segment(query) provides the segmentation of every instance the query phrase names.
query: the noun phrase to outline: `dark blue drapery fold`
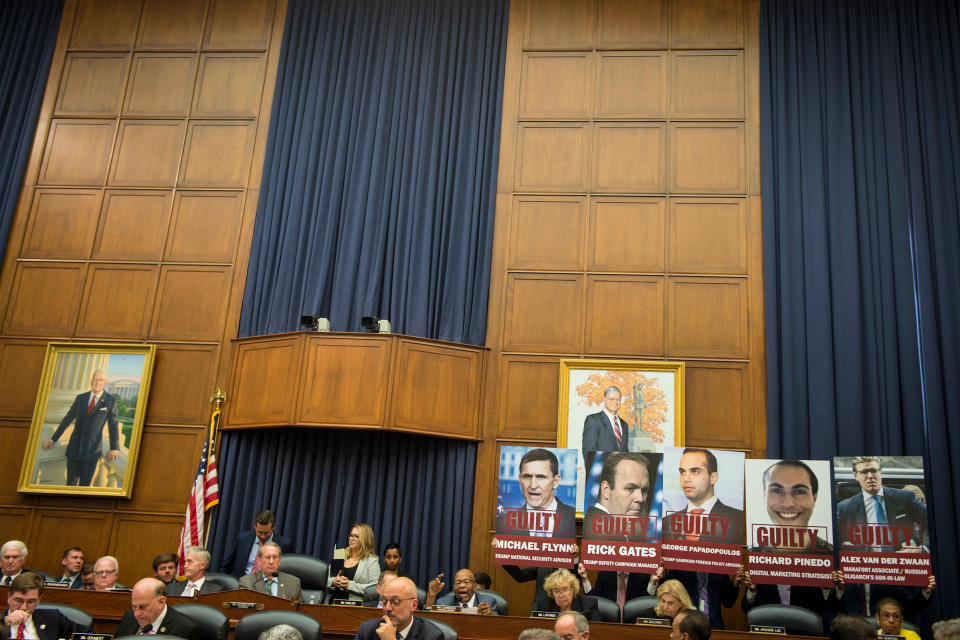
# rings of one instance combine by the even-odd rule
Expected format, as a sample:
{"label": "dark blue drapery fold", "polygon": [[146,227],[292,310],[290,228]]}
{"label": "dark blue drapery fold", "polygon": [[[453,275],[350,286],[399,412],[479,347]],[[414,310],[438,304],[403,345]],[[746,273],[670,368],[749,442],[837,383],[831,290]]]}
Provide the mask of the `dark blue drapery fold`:
{"label": "dark blue drapery fold", "polygon": [[329,317],[334,331],[359,331],[362,315],[390,318],[394,331],[411,335],[477,344],[484,342],[497,168],[508,0],[291,0],[287,14],[255,231],[240,324],[240,336],[297,330],[301,315],[317,313]]}
{"label": "dark blue drapery fold", "polygon": [[55,44],[64,0],[6,0],[0,3],[0,261],[2,261],[21,188],[23,178]]}
{"label": "dark blue drapery fold", "polygon": [[334,546],[346,547],[350,525],[364,521],[373,527],[378,554],[387,542],[398,541],[404,553],[403,567],[422,584],[442,571],[448,575],[469,564],[476,442],[376,431],[290,428],[284,429],[224,431],[219,452],[220,504],[214,512],[208,544],[212,554],[212,566],[218,568],[236,533],[252,528],[256,512],[269,507],[277,514],[277,530],[292,539],[296,551],[329,560]]}
{"label": "dark blue drapery fold", "polygon": [[765,285],[768,368],[768,452],[772,455],[821,458],[852,454],[924,455],[938,594],[953,599],[960,590],[955,534],[960,528],[960,474],[956,462],[960,457],[960,276],[960,8],[953,0],[767,0],[761,4],[761,86]]}

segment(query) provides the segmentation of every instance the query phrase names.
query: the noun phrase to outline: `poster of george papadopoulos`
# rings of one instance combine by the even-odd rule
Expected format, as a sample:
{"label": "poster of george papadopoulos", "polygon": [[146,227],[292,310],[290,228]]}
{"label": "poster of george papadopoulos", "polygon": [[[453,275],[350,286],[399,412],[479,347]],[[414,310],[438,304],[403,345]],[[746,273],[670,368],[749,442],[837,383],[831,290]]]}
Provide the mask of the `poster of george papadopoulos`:
{"label": "poster of george papadopoulos", "polygon": [[660,563],[658,524],[661,507],[662,454],[633,452],[600,452],[594,456],[586,486],[586,503],[581,560],[587,569],[650,573],[656,571]]}
{"label": "poster of george papadopoulos", "polygon": [[577,450],[536,447],[502,446],[500,452],[497,515],[497,531],[494,548],[494,562],[498,564],[558,567],[573,567],[575,544],[577,472]]}
{"label": "poster of george papadopoulos", "polygon": [[761,459],[745,460],[744,475],[749,573],[752,581],[758,584],[779,584],[832,587],[833,551],[830,461]]}
{"label": "poster of george papadopoulos", "polygon": [[663,479],[663,515],[661,552],[664,568],[671,569],[728,574],[737,572],[741,568],[744,513],[744,452],[713,450],[693,447],[669,447],[664,450]]}
{"label": "poster of george papadopoulos", "polygon": [[834,483],[839,561],[845,582],[926,586],[931,572],[931,548],[928,527],[923,462],[920,456],[865,456],[834,458]]}

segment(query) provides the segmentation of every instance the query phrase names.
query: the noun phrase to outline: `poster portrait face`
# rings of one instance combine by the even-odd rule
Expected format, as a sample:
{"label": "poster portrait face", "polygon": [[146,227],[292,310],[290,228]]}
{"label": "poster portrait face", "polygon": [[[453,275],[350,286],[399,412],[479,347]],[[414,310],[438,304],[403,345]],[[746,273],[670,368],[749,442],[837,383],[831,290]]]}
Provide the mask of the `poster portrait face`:
{"label": "poster portrait face", "polygon": [[498,481],[498,512],[506,508],[521,508],[525,506],[532,509],[548,509],[554,500],[566,505],[573,505],[576,494],[576,450],[539,447],[502,446],[500,450],[500,463]]}
{"label": "poster portrait face", "polygon": [[664,466],[663,499],[665,512],[685,510],[688,504],[701,506],[714,497],[724,504],[735,509],[742,510],[744,501],[743,486],[743,474],[745,454],[743,452],[693,448],[669,447],[664,450]]}
{"label": "poster portrait face", "polygon": [[[777,547],[786,550],[800,551],[802,547],[815,546],[832,549],[832,522],[831,493],[829,489],[830,461],[800,460],[745,460],[744,481],[746,493],[748,544],[751,548]],[[815,532],[800,535],[801,531]]]}
{"label": "poster portrait face", "polygon": [[636,516],[659,515],[661,507],[662,489],[662,466],[663,454],[648,452],[597,452],[593,459],[586,483],[587,512],[597,504],[609,513]]}

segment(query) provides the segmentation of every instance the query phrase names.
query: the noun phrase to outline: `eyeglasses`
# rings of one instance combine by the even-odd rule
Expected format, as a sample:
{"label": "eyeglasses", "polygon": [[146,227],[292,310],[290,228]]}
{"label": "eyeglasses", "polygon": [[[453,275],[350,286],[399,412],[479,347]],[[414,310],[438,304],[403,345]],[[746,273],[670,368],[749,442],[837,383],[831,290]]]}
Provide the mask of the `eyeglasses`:
{"label": "eyeglasses", "polygon": [[572,592],[572,589],[568,586],[564,586],[562,587],[558,587],[553,589],[553,593],[562,595],[567,594]]}
{"label": "eyeglasses", "polygon": [[104,570],[96,571],[93,573],[97,576],[102,577],[106,577],[111,575],[117,572],[116,568],[113,570]]}
{"label": "eyeglasses", "polygon": [[388,603],[395,608],[399,606],[403,601],[416,599],[416,597],[402,598],[395,597],[390,599],[385,598],[381,597],[379,600],[380,605],[385,608]]}
{"label": "eyeglasses", "polygon": [[463,579],[459,580],[455,580],[453,585],[467,585],[474,584],[476,580],[470,579]]}

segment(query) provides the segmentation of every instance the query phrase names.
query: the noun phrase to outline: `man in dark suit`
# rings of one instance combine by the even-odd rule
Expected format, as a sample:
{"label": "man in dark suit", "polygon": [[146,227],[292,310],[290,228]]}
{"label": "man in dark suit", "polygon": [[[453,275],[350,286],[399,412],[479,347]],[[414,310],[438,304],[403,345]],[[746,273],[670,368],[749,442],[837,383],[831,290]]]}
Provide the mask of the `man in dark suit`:
{"label": "man in dark suit", "polygon": [[84,557],[83,550],[78,547],[71,547],[64,551],[62,555],[61,563],[63,567],[63,574],[60,581],[69,585],[69,589],[82,589],[83,585],[80,575],[84,562]]}
{"label": "man in dark suit", "polygon": [[240,577],[239,585],[244,588],[288,599],[297,602],[302,600],[301,582],[298,577],[279,571],[278,569],[282,556],[279,545],[274,542],[268,542],[261,546],[259,558],[261,569],[253,573]]}
{"label": "man in dark suit", "polygon": [[[688,502],[684,513],[675,518],[665,517],[663,528],[663,538],[696,540],[707,542],[741,545],[742,539],[741,528],[743,520],[743,511],[723,504],[715,494],[714,489],[719,478],[717,458],[709,449],[689,448],[684,449],[679,462],[680,485]],[[685,531],[684,524],[697,520],[699,515],[699,531]]]}
{"label": "man in dark suit", "polygon": [[[891,551],[912,548],[916,550],[925,545],[924,535],[927,524],[926,508],[911,491],[882,486],[882,462],[876,457],[864,456],[854,458],[852,465],[854,474],[861,488],[860,492],[840,502],[837,506],[837,518],[840,529],[840,545],[850,546],[849,537],[849,529],[852,525],[875,524],[903,525],[911,528],[909,540],[898,541],[898,549],[886,549]],[[862,550],[884,550],[875,544],[872,548],[863,548]]]}
{"label": "man in dark suit", "polygon": [[604,451],[628,451],[627,423],[617,415],[621,402],[621,391],[616,386],[609,386],[604,393],[604,409],[599,412],[587,416],[584,422],[581,448],[586,459],[587,452]]}
{"label": "man in dark suit", "polygon": [[382,598],[384,616],[364,621],[360,626],[353,640],[395,640],[401,636],[405,640],[444,640],[444,635],[438,627],[413,615],[418,606],[415,583],[407,578],[395,578],[384,587]]}
{"label": "man in dark suit", "polygon": [[0,579],[0,584],[9,585],[17,576],[30,569],[25,569],[25,560],[28,554],[28,550],[23,542],[19,540],[11,540],[4,543],[0,549],[0,570],[2,570],[2,579]]}
{"label": "man in dark suit", "polygon": [[210,556],[209,552],[202,547],[192,546],[186,549],[184,553],[184,573],[187,580],[179,581],[174,581],[167,586],[166,591],[167,595],[174,596],[192,597],[197,594],[204,594],[222,591],[223,587],[206,579],[205,570],[209,566]]}
{"label": "man in dark suit", "polygon": [[291,552],[291,540],[275,532],[276,518],[273,512],[267,508],[256,514],[254,522],[254,528],[240,533],[236,537],[233,547],[224,557],[221,567],[221,572],[228,573],[238,578],[261,569],[256,563],[256,558],[261,546],[268,542],[274,542],[281,548],[281,552]]}
{"label": "man in dark suit", "polygon": [[67,445],[66,453],[67,473],[66,486],[90,486],[98,462],[102,455],[103,427],[107,424],[109,439],[109,450],[104,457],[107,462],[114,462],[120,454],[119,428],[116,398],[103,390],[108,378],[104,370],[95,370],[90,381],[91,390],[78,395],[50,439],[41,442],[42,449],[50,450],[68,427],[73,423],[73,430]]}
{"label": "man in dark suit", "polygon": [[176,580],[178,569],[178,556],[170,552],[163,552],[154,557],[152,564],[156,577],[168,585]]}
{"label": "man in dark suit", "polygon": [[10,629],[10,637],[43,640],[57,640],[61,638],[69,638],[73,632],[84,632],[89,630],[75,623],[55,609],[37,609],[44,587],[43,577],[25,571],[12,581],[8,594],[8,609],[3,613],[4,622]]}
{"label": "man in dark suit", "polygon": [[126,611],[121,620],[116,633],[116,637],[151,633],[171,635],[190,640],[198,640],[199,636],[197,628],[188,617],[167,606],[164,583],[156,578],[144,578],[134,585],[131,596],[131,609]]}
{"label": "man in dark suit", "polygon": [[498,613],[496,609],[496,601],[490,596],[476,593],[477,586],[474,574],[471,570],[465,568],[458,571],[454,577],[454,584],[451,592],[437,599],[438,595],[445,585],[442,581],[443,574],[441,573],[429,583],[425,606],[430,608],[436,604],[442,606],[460,606],[466,608],[477,609],[476,613],[483,615],[494,615]]}

